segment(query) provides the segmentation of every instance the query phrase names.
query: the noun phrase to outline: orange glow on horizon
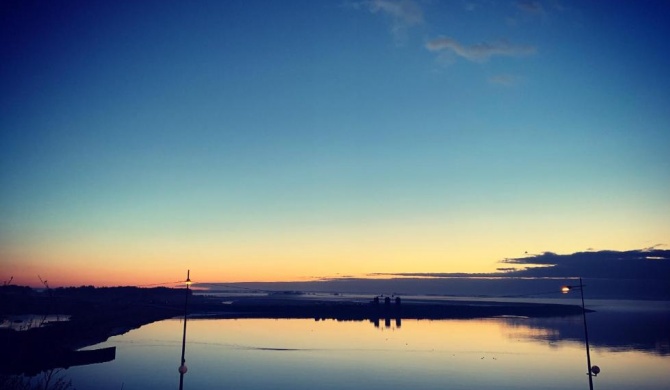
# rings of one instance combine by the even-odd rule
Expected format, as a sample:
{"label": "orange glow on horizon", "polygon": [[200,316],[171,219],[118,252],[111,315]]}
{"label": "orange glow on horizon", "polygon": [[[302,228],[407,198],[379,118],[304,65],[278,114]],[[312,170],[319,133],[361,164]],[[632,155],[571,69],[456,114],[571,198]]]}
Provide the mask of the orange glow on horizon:
{"label": "orange glow on horizon", "polygon": [[[425,226],[362,228],[346,233],[329,230],[318,232],[294,231],[271,237],[262,235],[237,242],[217,241],[218,237],[200,237],[195,241],[148,240],[144,242],[139,238],[92,239],[21,242],[0,246],[0,282],[6,282],[13,276],[12,284],[42,287],[38,275],[53,287],[90,285],[97,286],[140,286],[176,283],[184,279],[185,271],[190,268],[193,283],[215,283],[312,281],[327,278],[359,277],[372,278],[389,278],[386,274],[409,273],[482,273],[495,272],[497,267],[506,266],[498,261],[508,257],[523,257],[525,252],[538,254],[548,249],[556,253],[572,253],[586,249],[577,244],[569,245],[541,231],[529,237],[506,236],[503,229],[488,229],[488,235],[496,239],[485,243],[474,227],[465,227],[463,231],[431,223]],[[631,250],[623,241],[616,245],[599,246],[611,250]],[[523,246],[529,241],[534,243],[532,247]]]}

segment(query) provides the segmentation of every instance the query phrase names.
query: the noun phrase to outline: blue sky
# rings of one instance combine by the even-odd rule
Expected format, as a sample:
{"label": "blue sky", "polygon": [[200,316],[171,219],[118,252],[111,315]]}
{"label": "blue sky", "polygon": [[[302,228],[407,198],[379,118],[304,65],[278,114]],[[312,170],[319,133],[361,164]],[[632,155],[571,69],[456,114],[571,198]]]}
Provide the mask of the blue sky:
{"label": "blue sky", "polygon": [[42,271],[65,283],[159,281],[190,266],[211,280],[285,280],[316,276],[378,272],[481,272],[493,270],[503,258],[545,251],[568,253],[590,248],[624,250],[667,244],[670,233],[670,159],[666,156],[670,140],[670,56],[667,50],[669,2],[487,1],[375,1],[355,1],[47,2],[6,2],[0,26],[3,59],[0,63],[0,253],[3,280],[18,274],[27,280]]}

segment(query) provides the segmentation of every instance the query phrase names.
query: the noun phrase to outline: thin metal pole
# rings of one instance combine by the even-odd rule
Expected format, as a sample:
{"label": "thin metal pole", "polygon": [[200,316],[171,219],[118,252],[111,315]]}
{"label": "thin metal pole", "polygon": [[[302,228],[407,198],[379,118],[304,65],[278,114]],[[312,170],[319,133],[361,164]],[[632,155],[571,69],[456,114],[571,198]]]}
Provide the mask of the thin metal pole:
{"label": "thin metal pole", "polygon": [[183,333],[182,346],[181,355],[180,377],[179,390],[183,390],[183,385],[184,371],[182,368],[185,364],[185,353],[186,333],[187,319],[188,301],[190,281],[190,270],[187,270],[186,289],[185,306],[184,310]]}
{"label": "thin metal pole", "polygon": [[582,306],[583,312],[583,317],[585,337],[585,342],[587,361],[587,374],[589,378],[589,390],[593,390],[593,383],[591,367],[590,352],[588,336],[588,331],[586,317],[586,313],[584,299],[584,295],[583,288],[582,279],[583,278],[579,277]]}

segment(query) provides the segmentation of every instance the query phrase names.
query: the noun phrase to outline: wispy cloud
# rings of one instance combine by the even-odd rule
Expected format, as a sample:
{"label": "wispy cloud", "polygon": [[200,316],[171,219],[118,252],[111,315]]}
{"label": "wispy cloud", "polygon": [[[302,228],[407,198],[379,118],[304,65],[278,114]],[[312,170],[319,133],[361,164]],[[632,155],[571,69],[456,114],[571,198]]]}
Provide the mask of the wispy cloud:
{"label": "wispy cloud", "polygon": [[412,27],[423,23],[423,11],[419,4],[411,0],[371,0],[358,4],[364,6],[372,13],[385,15],[391,19],[391,31],[395,39],[400,43],[404,42],[407,37],[407,30]]}
{"label": "wispy cloud", "polygon": [[422,23],[423,21],[423,12],[420,6],[415,2],[411,0],[372,0],[368,2],[368,7],[372,13],[382,12],[389,15],[394,18],[396,23],[402,24],[404,26],[410,26]]}
{"label": "wispy cloud", "polygon": [[529,0],[520,0],[516,2],[516,7],[521,10],[528,13],[533,14],[543,14],[545,11],[543,5],[539,1]]}
{"label": "wispy cloud", "polygon": [[426,48],[431,51],[436,52],[450,51],[461,57],[474,62],[484,62],[495,56],[503,56],[518,57],[532,54],[536,52],[535,46],[528,46],[514,45],[505,41],[489,42],[482,43],[470,46],[463,45],[454,39],[446,37],[440,37],[426,42]]}

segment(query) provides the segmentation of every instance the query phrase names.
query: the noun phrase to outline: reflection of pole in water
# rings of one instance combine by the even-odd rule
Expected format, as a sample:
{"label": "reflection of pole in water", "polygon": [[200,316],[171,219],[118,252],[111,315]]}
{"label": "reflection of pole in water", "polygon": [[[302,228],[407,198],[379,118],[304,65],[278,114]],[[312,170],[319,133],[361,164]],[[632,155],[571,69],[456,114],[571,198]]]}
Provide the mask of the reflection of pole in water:
{"label": "reflection of pole in water", "polygon": [[583,318],[585,340],[585,344],[587,363],[587,367],[588,371],[587,374],[589,378],[589,386],[590,390],[593,390],[593,376],[597,376],[601,369],[597,366],[591,366],[590,352],[590,348],[589,344],[587,323],[586,316],[586,312],[584,300],[584,286],[582,282],[582,278],[579,276],[579,285],[567,285],[562,287],[561,291],[566,295],[572,289],[579,289],[581,296],[581,302]]}
{"label": "reflection of pole in water", "polygon": [[185,352],[186,332],[187,318],[188,304],[189,288],[191,283],[190,278],[190,270],[187,270],[187,278],[185,282],[186,286],[185,307],[184,311],[183,334],[182,343],[181,360],[181,364],[178,370],[180,374],[180,378],[179,389],[183,390],[183,378],[188,369],[185,363]]}

